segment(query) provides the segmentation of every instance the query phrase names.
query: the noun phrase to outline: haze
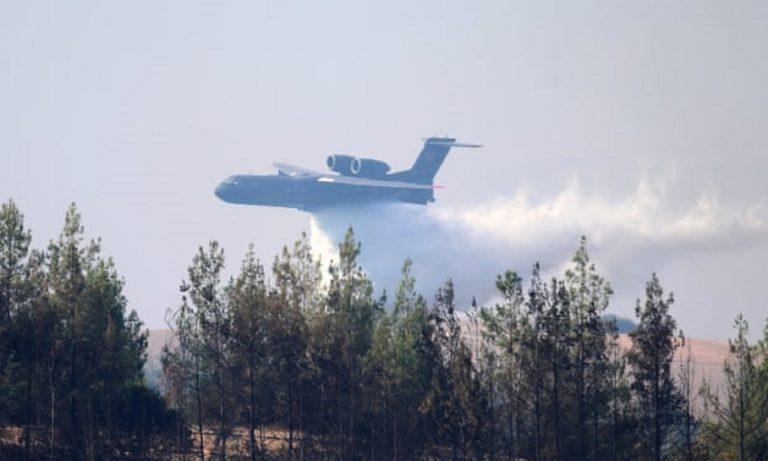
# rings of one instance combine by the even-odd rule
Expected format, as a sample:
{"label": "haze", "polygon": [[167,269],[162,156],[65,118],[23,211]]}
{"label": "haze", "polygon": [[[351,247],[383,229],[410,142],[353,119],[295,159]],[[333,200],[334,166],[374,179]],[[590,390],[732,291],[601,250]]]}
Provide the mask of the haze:
{"label": "haze", "polygon": [[[760,331],[768,311],[764,298],[768,249],[768,28],[768,4],[761,2],[387,2],[381,6],[352,2],[256,3],[258,2],[3,2],[0,6],[0,200],[15,199],[39,248],[58,235],[68,203],[77,202],[89,237],[100,237],[127,282],[125,295],[149,327],[164,327],[164,310],[179,303],[178,287],[198,246],[216,238],[225,247],[230,270],[237,268],[250,241],[265,262],[310,227],[310,215],[293,210],[227,205],[212,195],[217,183],[232,173],[268,173],[274,160],[322,170],[327,153],[380,157],[397,169],[409,167],[427,135],[448,135],[486,145],[482,150],[452,152],[435,180],[448,188],[437,191],[437,204],[416,210],[407,218],[437,231],[444,248],[463,246],[462,260],[447,267],[431,262],[429,253],[410,255],[426,239],[414,227],[401,239],[416,243],[386,251],[398,261],[413,255],[417,280],[456,277],[459,291],[463,279],[482,303],[492,299],[494,274],[510,267],[526,275],[535,259],[556,274],[585,234],[598,267],[617,289],[611,311],[628,317],[653,270],[678,299],[672,313],[688,335],[725,339],[738,310]],[[384,252],[382,237],[361,235],[364,255]],[[469,275],[449,273],[461,264]]]}

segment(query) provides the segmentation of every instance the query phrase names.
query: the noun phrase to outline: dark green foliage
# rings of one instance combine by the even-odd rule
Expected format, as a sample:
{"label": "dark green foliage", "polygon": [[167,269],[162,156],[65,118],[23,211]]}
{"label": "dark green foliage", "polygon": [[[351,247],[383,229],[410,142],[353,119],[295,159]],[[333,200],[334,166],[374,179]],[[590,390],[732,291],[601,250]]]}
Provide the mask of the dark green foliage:
{"label": "dark green foliage", "polygon": [[487,378],[491,400],[492,415],[490,419],[492,436],[491,451],[503,453],[507,458],[520,458],[522,451],[522,447],[527,430],[525,426],[527,411],[526,393],[529,383],[525,378],[530,367],[526,366],[530,357],[525,354],[526,348],[523,341],[530,333],[529,319],[523,310],[524,298],[522,287],[522,280],[515,272],[507,271],[504,275],[497,278],[496,286],[505,301],[491,309],[480,309],[479,316],[483,325],[484,353],[487,359]]}
{"label": "dark green foliage", "polygon": [[265,281],[264,268],[254,255],[252,246],[250,246],[239,275],[228,287],[227,295],[233,317],[232,341],[233,363],[238,370],[233,375],[236,400],[240,418],[248,424],[248,450],[253,461],[263,452],[256,440],[256,425],[266,419],[264,409],[268,406],[259,390],[267,381],[265,354],[267,350],[266,344],[269,330],[267,311],[267,292]]}
{"label": "dark green foliage", "polygon": [[74,205],[67,210],[64,227],[59,238],[49,244],[47,252],[35,251],[28,253],[30,233],[24,230],[22,218],[12,201],[0,209],[0,295],[5,319],[0,325],[2,372],[0,379],[0,405],[6,406],[0,414],[0,424],[22,428],[21,445],[29,456],[99,459],[121,451],[145,457],[151,434],[162,434],[162,430],[175,416],[166,409],[163,400],[142,386],[147,334],[134,311],[127,311],[122,279],[117,273],[112,260],[101,257],[99,241],[84,242],[81,218]]}
{"label": "dark green foliage", "polygon": [[569,356],[572,364],[566,372],[566,379],[575,385],[571,392],[575,401],[576,411],[576,441],[569,449],[575,451],[583,459],[599,459],[604,457],[606,452],[604,442],[601,438],[605,423],[603,415],[607,414],[610,397],[610,367],[607,357],[607,341],[616,326],[604,320],[604,313],[608,306],[612,290],[610,286],[597,272],[595,266],[591,263],[586,247],[586,238],[582,237],[579,248],[572,258],[573,266],[566,271],[565,277],[571,314],[569,338],[570,345]]}
{"label": "dark green foliage", "polygon": [[726,379],[724,394],[720,394],[705,383],[701,391],[710,410],[705,421],[701,447],[712,459],[757,460],[768,459],[768,366],[766,342],[755,346],[750,344],[748,339],[749,325],[742,315],[738,315],[735,321],[736,338],[728,342],[732,358],[723,364]]}
{"label": "dark green foliage", "polygon": [[641,452],[657,460],[662,460],[670,431],[678,416],[682,401],[673,379],[672,361],[676,350],[683,342],[681,333],[677,338],[677,326],[669,310],[674,301],[672,294],[666,297],[657,277],[654,273],[646,286],[646,301],[642,304],[638,299],[635,311],[639,322],[637,327],[630,335],[632,346],[626,357],[631,368],[632,382],[631,386],[637,400],[637,413],[639,425],[639,441],[641,445]]}
{"label": "dark green foliage", "polygon": [[364,381],[369,391],[365,393],[366,413],[371,419],[371,453],[377,453],[381,459],[412,459],[422,452],[425,442],[427,421],[421,405],[430,388],[431,376],[433,369],[429,319],[425,300],[414,292],[414,279],[411,273],[411,260],[404,263],[401,281],[396,295],[392,313],[382,313],[377,323],[370,349],[364,360]]}
{"label": "dark green foliage", "polygon": [[632,443],[619,428],[627,425],[628,389],[624,380],[624,368],[613,325],[603,320],[603,314],[608,305],[611,289],[589,261],[585,240],[583,239],[563,280],[552,278],[548,284],[541,279],[539,265],[534,266],[527,292],[523,291],[521,278],[515,272],[508,272],[497,279],[497,286],[504,302],[494,307],[480,310],[483,341],[478,351],[486,396],[491,403],[486,409],[484,418],[486,450],[513,458],[520,457],[535,459],[605,459]]}
{"label": "dark green foliage", "polygon": [[[7,418],[18,410],[13,405],[30,385],[29,369],[23,370],[24,365],[33,353],[32,337],[33,321],[30,314],[33,297],[33,286],[29,284],[26,275],[28,265],[27,261],[31,236],[30,232],[24,228],[23,217],[13,201],[9,201],[0,205],[0,424],[7,423]],[[23,380],[17,378],[25,371],[27,372],[26,387]]]}
{"label": "dark green foliage", "polygon": [[237,273],[226,282],[223,249],[214,241],[196,251],[181,289],[181,303],[167,314],[175,338],[163,348],[162,396],[143,386],[147,333],[123,295],[123,281],[111,260],[101,257],[99,241],[86,242],[77,209],[69,208],[61,236],[44,251],[29,251],[30,235],[16,206],[10,201],[0,208],[0,429],[16,429],[18,440],[0,445],[0,458],[184,459],[358,459],[381,460],[442,459],[618,460],[629,459],[766,459],[768,455],[768,337],[757,346],[748,344],[746,321],[737,318],[737,337],[731,344],[732,360],[725,364],[726,394],[704,388],[705,418],[696,416],[692,384],[694,364],[688,361],[673,369],[673,353],[684,342],[669,311],[674,299],[664,293],[655,274],[647,285],[645,302],[636,304],[637,325],[630,334],[631,350],[621,349],[616,319],[606,314],[613,291],[591,261],[583,237],[563,277],[544,277],[537,263],[526,281],[510,270],[497,277],[499,304],[458,312],[451,280],[429,302],[416,291],[411,261],[406,259],[391,309],[385,309],[386,296],[374,297],[373,284],[357,262],[362,248],[350,228],[339,248],[339,261],[329,261],[323,280],[320,262],[314,259],[306,235],[274,259],[270,278],[250,247]]}
{"label": "dark green foliage", "polygon": [[453,283],[449,281],[437,292],[430,316],[433,331],[432,336],[435,369],[432,373],[432,388],[424,404],[424,409],[429,412],[436,423],[436,442],[451,448],[452,457],[464,459],[472,455],[478,455],[484,451],[483,445],[480,408],[484,405],[482,391],[479,385],[478,377],[470,348],[462,336],[461,326],[455,309]]}
{"label": "dark green foliage", "polygon": [[179,346],[174,349],[166,348],[162,359],[169,393],[173,406],[184,414],[187,420],[194,421],[196,442],[200,456],[204,457],[204,424],[210,422],[216,426],[215,449],[224,457],[226,443],[232,429],[233,421],[231,417],[233,404],[232,354],[231,333],[232,314],[229,303],[224,299],[221,275],[224,265],[224,253],[216,241],[211,241],[207,248],[200,247],[194,257],[192,264],[188,269],[188,281],[184,281],[180,289],[183,293],[181,307],[169,313]]}

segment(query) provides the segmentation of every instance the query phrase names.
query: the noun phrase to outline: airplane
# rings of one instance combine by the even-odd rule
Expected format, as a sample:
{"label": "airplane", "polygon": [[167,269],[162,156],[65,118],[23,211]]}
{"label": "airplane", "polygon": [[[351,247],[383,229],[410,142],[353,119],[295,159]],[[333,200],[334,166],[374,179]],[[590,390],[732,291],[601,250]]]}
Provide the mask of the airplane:
{"label": "airplane", "polygon": [[455,138],[439,137],[426,138],[423,147],[412,167],[407,170],[390,173],[390,165],[380,160],[342,155],[328,155],[326,165],[332,173],[321,173],[282,163],[272,164],[279,172],[275,175],[233,175],[222,182],[215,190],[215,196],[228,203],[293,208],[311,212],[325,208],[352,205],[362,205],[381,202],[401,202],[425,205],[435,201],[434,191],[436,187],[432,181],[452,147],[482,147],[476,144],[458,143]]}

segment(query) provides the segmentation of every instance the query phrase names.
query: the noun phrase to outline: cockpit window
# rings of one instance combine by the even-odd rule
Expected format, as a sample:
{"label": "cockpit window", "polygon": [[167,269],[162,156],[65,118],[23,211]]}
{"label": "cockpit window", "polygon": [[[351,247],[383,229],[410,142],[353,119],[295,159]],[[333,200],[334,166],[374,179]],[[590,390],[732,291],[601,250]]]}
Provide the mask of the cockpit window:
{"label": "cockpit window", "polygon": [[237,185],[238,181],[236,176],[231,176],[224,181],[224,184],[229,185]]}

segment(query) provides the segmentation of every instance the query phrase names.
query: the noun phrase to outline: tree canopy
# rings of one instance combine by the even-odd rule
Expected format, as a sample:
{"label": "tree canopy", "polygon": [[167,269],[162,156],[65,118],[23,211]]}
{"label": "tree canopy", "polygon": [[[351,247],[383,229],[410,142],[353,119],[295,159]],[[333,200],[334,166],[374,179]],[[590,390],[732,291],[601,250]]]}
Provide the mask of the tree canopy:
{"label": "tree canopy", "polygon": [[730,358],[724,365],[725,388],[717,389],[707,382],[699,394],[692,386],[695,363],[677,361],[676,350],[686,344],[673,316],[674,299],[653,273],[635,309],[636,327],[628,334],[629,347],[621,347],[615,321],[610,316],[612,289],[591,259],[583,236],[563,274],[546,274],[537,263],[526,276],[509,269],[497,277],[498,301],[490,305],[456,306],[450,278],[431,298],[417,292],[412,260],[404,260],[399,285],[391,298],[374,292],[374,284],[358,261],[364,248],[350,228],[339,247],[339,260],[322,263],[314,258],[306,235],[277,255],[268,270],[250,246],[232,277],[227,280],[225,250],[213,240],[195,250],[179,293],[179,303],[166,316],[174,337],[163,348],[161,393],[147,387],[144,376],[148,333],[123,293],[124,282],[111,258],[103,256],[99,239],[88,240],[77,207],[69,206],[60,235],[43,249],[30,249],[31,235],[17,206],[9,200],[0,209],[0,458],[133,459],[367,459],[372,460],[463,459],[601,460],[606,459],[766,459],[768,455],[768,339],[750,344],[746,320],[737,316]]}

